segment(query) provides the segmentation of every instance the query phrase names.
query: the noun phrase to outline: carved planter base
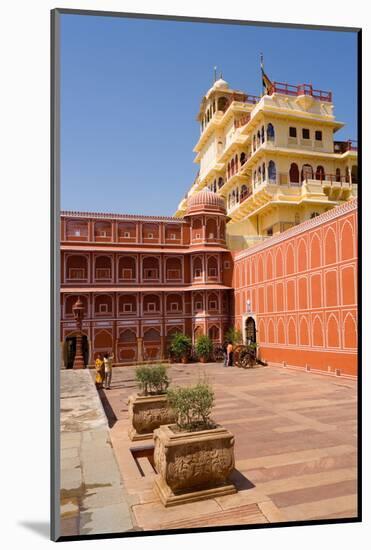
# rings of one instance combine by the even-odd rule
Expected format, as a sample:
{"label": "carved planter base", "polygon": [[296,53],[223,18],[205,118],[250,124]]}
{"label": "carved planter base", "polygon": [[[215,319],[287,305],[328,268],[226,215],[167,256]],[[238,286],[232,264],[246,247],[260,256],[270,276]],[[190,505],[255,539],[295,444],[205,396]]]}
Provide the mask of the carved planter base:
{"label": "carved planter base", "polygon": [[154,431],[154,441],[155,445],[154,456],[155,467],[158,473],[155,479],[155,489],[165,507],[212,498],[219,496],[236,493],[236,487],[227,479],[234,468],[234,435],[223,427],[197,432],[174,432],[169,425],[164,425]]}
{"label": "carved planter base", "polygon": [[142,396],[135,394],[130,396],[128,401],[130,425],[128,432],[129,438],[133,441],[149,439],[153,438],[153,430],[160,427],[162,424],[166,424],[174,422],[176,418],[174,412],[169,408],[166,395],[148,396]]}

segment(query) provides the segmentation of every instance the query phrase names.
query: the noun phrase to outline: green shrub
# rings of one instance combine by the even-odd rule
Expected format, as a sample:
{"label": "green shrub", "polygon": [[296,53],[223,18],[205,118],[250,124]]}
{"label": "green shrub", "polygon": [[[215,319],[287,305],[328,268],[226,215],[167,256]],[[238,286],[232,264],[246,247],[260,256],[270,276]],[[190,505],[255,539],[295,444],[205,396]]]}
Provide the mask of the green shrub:
{"label": "green shrub", "polygon": [[208,335],[202,335],[198,337],[198,338],[195,345],[195,349],[198,356],[207,359],[211,356],[213,349],[213,345],[211,340]]}
{"label": "green shrub", "polygon": [[167,389],[169,385],[169,379],[167,373],[167,367],[163,365],[156,365],[154,366],[140,366],[136,368],[135,373],[135,377],[141,391],[141,395],[158,395],[166,393]]}
{"label": "green shrub", "polygon": [[168,399],[170,407],[174,410],[177,416],[177,426],[182,430],[191,431],[195,431],[214,428],[215,424],[210,417],[214,402],[214,393],[210,385],[200,382],[192,387],[178,387],[168,391]]}
{"label": "green shrub", "polygon": [[227,342],[231,341],[233,345],[240,344],[241,344],[243,339],[242,336],[242,332],[234,327],[230,327],[225,334],[225,339]]}
{"label": "green shrub", "polygon": [[179,359],[183,357],[188,357],[192,346],[192,342],[190,338],[186,335],[181,333],[176,333],[171,337],[170,349],[170,353],[174,356]]}

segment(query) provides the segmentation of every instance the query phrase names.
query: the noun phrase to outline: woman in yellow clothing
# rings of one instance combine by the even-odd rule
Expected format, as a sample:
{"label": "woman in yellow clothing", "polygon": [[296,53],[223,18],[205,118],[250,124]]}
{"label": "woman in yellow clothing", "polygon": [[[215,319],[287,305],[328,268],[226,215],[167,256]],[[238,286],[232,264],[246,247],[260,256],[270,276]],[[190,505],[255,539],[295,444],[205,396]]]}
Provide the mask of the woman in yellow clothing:
{"label": "woman in yellow clothing", "polygon": [[96,371],[95,382],[97,388],[99,389],[103,387],[104,377],[104,363],[101,355],[99,353],[95,361],[95,367]]}

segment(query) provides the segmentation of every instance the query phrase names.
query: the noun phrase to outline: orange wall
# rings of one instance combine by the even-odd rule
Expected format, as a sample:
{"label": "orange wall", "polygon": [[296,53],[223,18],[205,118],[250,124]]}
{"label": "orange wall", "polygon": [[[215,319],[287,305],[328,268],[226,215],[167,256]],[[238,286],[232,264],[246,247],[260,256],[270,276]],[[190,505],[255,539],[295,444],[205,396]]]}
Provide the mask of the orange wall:
{"label": "orange wall", "polygon": [[289,365],[302,366],[308,364],[312,369],[331,370],[340,369],[343,373],[357,375],[357,201],[352,201],[304,223],[243,252],[235,254],[234,277],[233,285],[235,289],[235,323],[243,331],[243,324],[247,314],[247,299],[251,304],[250,309],[256,323],[260,357],[271,362],[285,362]]}

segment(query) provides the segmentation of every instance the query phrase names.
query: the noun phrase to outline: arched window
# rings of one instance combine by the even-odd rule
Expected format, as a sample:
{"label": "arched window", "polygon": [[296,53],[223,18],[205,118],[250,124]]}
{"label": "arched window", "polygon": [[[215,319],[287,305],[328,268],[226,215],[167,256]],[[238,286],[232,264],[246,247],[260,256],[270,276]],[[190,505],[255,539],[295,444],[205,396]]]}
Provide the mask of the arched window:
{"label": "arched window", "polygon": [[265,139],[265,131],[264,126],[262,126],[261,131],[261,142],[264,143]]}
{"label": "arched window", "polygon": [[268,177],[269,181],[276,182],[276,168],[275,163],[271,160],[268,165]]}
{"label": "arched window", "polygon": [[223,186],[224,182],[223,178],[221,176],[218,181],[218,187],[219,189]]}
{"label": "arched window", "polygon": [[338,169],[337,167],[335,176],[336,182],[340,182],[341,180],[341,172],[339,167]]}
{"label": "arched window", "polygon": [[258,130],[257,135],[257,145],[260,146],[261,140],[260,130]]}
{"label": "arched window", "polygon": [[266,167],[265,163],[263,163],[262,168],[262,180],[265,181],[266,179]]}
{"label": "arched window", "polygon": [[247,193],[247,187],[246,185],[242,185],[241,187],[240,194],[240,199],[241,201],[246,197]]}
{"label": "arched window", "polygon": [[253,139],[253,151],[257,150],[256,149],[256,137],[254,134]]}
{"label": "arched window", "polygon": [[270,141],[274,141],[275,135],[275,133],[273,125],[270,122],[267,126],[267,140]]}
{"label": "arched window", "polygon": [[325,180],[325,172],[323,166],[319,165],[316,170],[316,180],[320,180],[321,181]]}
{"label": "arched window", "polygon": [[235,168],[234,157],[231,162],[231,176],[233,176],[235,171]]}
{"label": "arched window", "polygon": [[231,178],[230,177],[230,165],[228,162],[227,169],[227,179]]}
{"label": "arched window", "polygon": [[194,260],[193,265],[193,278],[196,279],[200,279],[202,276],[202,261],[200,257],[196,257]]}
{"label": "arched window", "polygon": [[358,181],[358,167],[355,165],[353,165],[351,171],[351,177],[352,183],[357,183]]}
{"label": "arched window", "polygon": [[320,215],[319,214],[318,212],[312,212],[310,216],[310,219],[312,219]]}
{"label": "arched window", "polygon": [[308,164],[304,164],[302,168],[301,175],[301,180],[304,181],[308,180],[309,179],[313,179],[313,170],[312,166]]}
{"label": "arched window", "polygon": [[242,154],[241,152],[240,159],[240,164],[241,166],[244,165],[245,161],[246,163],[246,156],[244,152]]}
{"label": "arched window", "polygon": [[292,163],[290,167],[289,176],[291,184],[292,183],[299,183],[299,169],[297,164],[296,163]]}
{"label": "arched window", "polygon": [[350,172],[349,167],[345,167],[345,180],[348,184],[350,180]]}
{"label": "arched window", "polygon": [[262,181],[262,175],[261,166],[259,166],[258,169],[258,180],[260,184]]}

